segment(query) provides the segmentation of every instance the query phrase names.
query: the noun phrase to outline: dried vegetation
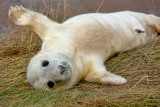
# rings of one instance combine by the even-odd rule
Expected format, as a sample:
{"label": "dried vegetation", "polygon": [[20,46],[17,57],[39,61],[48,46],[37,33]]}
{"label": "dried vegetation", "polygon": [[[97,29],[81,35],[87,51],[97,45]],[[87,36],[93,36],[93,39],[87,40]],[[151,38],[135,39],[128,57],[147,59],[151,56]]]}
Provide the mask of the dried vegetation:
{"label": "dried vegetation", "polygon": [[[1,79],[0,88],[0,107],[7,106],[36,106],[40,107],[46,106],[50,107],[57,106],[73,107],[78,106],[83,107],[87,106],[89,107],[104,106],[108,107],[112,106],[116,107],[121,106],[128,107],[140,107],[145,106],[152,107],[156,107],[160,106],[160,44],[159,40],[158,40],[152,44],[145,47],[136,49],[123,53],[122,53],[108,61],[105,63],[110,71],[114,71],[114,73],[122,75],[128,79],[128,83],[124,85],[119,86],[115,86],[103,85],[91,83],[81,82],[70,90],[49,92],[39,91],[34,90],[26,81],[26,69],[30,59],[40,48],[41,44],[41,40],[37,37],[35,33],[24,27],[23,28],[17,27],[13,29],[9,29],[7,33],[5,34],[6,38],[1,40],[0,49],[0,81]],[[71,14],[69,9],[65,0],[65,6],[63,7],[59,4],[57,5],[57,9],[53,9],[51,4],[47,4],[47,2],[44,2],[43,9],[45,10],[41,10],[42,8],[37,9],[35,5],[30,8],[34,9],[35,8],[49,17],[54,20],[61,22],[67,19]],[[99,9],[102,4],[102,2],[98,8]]]}

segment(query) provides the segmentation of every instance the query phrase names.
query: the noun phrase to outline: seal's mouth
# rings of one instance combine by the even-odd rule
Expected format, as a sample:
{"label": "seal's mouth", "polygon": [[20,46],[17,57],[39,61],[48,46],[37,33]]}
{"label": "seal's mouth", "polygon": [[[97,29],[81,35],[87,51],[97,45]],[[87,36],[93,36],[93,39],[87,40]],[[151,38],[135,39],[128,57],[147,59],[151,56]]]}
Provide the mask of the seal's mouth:
{"label": "seal's mouth", "polygon": [[67,87],[69,83],[68,81],[64,82],[60,81],[62,82],[55,82],[55,83],[50,81],[46,84],[48,85],[48,89],[53,91],[53,90],[66,89],[67,89]]}
{"label": "seal's mouth", "polygon": [[62,88],[60,89],[64,88],[62,89],[67,89],[71,87],[72,87],[73,83],[72,85],[72,70],[70,70],[70,74],[69,78],[65,81],[55,81],[58,83],[58,87],[55,88]]}
{"label": "seal's mouth", "polygon": [[62,77],[58,79],[59,78],[55,79],[54,78],[53,80],[51,79],[55,77],[50,78],[49,80],[45,82],[45,86],[50,90],[54,90],[60,88],[62,88],[67,89],[68,85],[69,87],[72,79],[72,71],[69,66],[66,70],[65,68],[66,71],[63,71],[62,74],[60,73],[61,76],[63,76],[63,79]]}

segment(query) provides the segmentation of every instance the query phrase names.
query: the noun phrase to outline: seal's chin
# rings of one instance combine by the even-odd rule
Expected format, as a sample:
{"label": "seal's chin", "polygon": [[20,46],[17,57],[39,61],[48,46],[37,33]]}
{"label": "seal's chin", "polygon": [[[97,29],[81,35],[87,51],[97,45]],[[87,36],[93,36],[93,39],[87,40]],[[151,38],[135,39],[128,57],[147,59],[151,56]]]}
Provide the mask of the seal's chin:
{"label": "seal's chin", "polygon": [[65,90],[71,88],[73,86],[72,81],[72,75],[70,75],[70,76],[67,80],[56,84],[55,88],[53,89],[50,90],[59,90],[60,89]]}
{"label": "seal's chin", "polygon": [[72,73],[70,68],[69,70],[65,71],[62,76],[64,77],[62,78],[63,77],[59,78],[56,79],[54,77],[53,80],[49,81],[46,83],[45,84],[46,88],[49,90],[55,90],[64,89],[68,89],[68,88],[70,85],[72,78]]}
{"label": "seal's chin", "polygon": [[70,87],[70,82],[69,81],[63,82],[57,84],[56,83],[54,88],[45,87],[43,90],[55,91],[60,90],[65,90],[70,88],[69,85]]}

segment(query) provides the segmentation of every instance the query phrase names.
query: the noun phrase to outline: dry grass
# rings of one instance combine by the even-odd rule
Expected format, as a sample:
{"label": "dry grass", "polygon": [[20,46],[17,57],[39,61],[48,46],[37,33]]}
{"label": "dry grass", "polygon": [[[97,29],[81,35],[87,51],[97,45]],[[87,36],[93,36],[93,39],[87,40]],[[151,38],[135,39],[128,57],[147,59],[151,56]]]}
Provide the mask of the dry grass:
{"label": "dry grass", "polygon": [[32,32],[29,28],[25,28],[26,27],[22,28],[15,28],[8,32],[10,33],[6,34],[9,37],[4,38],[1,42],[0,54],[3,56],[16,55],[21,55],[29,53],[32,53],[39,50],[41,45],[41,41],[34,32]]}
{"label": "dry grass", "polygon": [[71,107],[80,106],[84,107],[85,106],[89,106],[87,107],[94,106],[92,107],[99,106],[113,106],[117,107],[119,106],[140,107],[144,106],[153,107],[158,107],[160,104],[160,84],[159,86],[160,81],[159,76],[160,78],[160,43],[156,46],[148,46],[143,48],[135,49],[131,51],[121,54],[109,60],[106,64],[109,70],[114,71],[114,73],[122,75],[128,79],[128,83],[124,85],[118,86],[103,85],[99,84],[91,83],[87,83],[83,81],[78,84],[71,89],[64,91],[47,92],[34,90],[26,81],[26,70],[29,59],[34,55],[28,54],[17,56],[9,56],[0,61],[0,76],[1,80],[0,87],[0,99],[1,101],[0,106],[57,106],[55,107],[64,106]]}
{"label": "dry grass", "polygon": [[[7,34],[5,35],[9,36],[1,41],[0,52],[0,81],[1,79],[0,88],[0,106],[11,106],[15,107],[20,106],[36,106],[45,107],[43,106],[52,107],[54,106],[59,107],[76,107],[74,106],[83,107],[97,107],[95,106],[104,107],[116,107],[120,106],[129,107],[140,107],[144,106],[153,107],[160,107],[160,46],[160,42],[158,41],[153,44],[149,45],[145,47],[132,50],[128,52],[122,53],[106,62],[106,64],[109,70],[114,72],[114,73],[122,75],[128,79],[128,83],[124,85],[116,86],[104,85],[92,83],[87,83],[83,81],[78,84],[71,89],[64,91],[56,91],[52,92],[38,91],[34,90],[26,81],[26,69],[30,59],[40,48],[41,44],[41,40],[37,37],[35,33],[24,27],[25,28],[17,28],[9,30]],[[45,9],[52,9],[46,13],[44,9],[39,11],[42,12],[50,17],[55,20],[59,22],[63,21],[71,15],[66,15],[64,16],[58,15],[58,9],[61,9],[62,13],[68,11],[67,6],[63,7],[64,8],[57,7],[57,10],[55,10],[50,7],[48,8],[46,3],[44,1]],[[34,8],[37,6],[33,6],[30,8]]]}

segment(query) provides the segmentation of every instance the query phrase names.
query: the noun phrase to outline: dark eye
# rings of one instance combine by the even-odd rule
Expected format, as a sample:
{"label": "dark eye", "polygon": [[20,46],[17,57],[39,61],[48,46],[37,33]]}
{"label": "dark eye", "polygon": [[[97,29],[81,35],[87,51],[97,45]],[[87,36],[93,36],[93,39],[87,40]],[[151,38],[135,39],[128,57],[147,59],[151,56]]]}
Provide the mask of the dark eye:
{"label": "dark eye", "polygon": [[53,88],[54,86],[54,82],[50,81],[46,84],[50,87],[48,88]]}
{"label": "dark eye", "polygon": [[48,66],[49,62],[50,61],[44,60],[42,63],[42,67],[44,67]]}

